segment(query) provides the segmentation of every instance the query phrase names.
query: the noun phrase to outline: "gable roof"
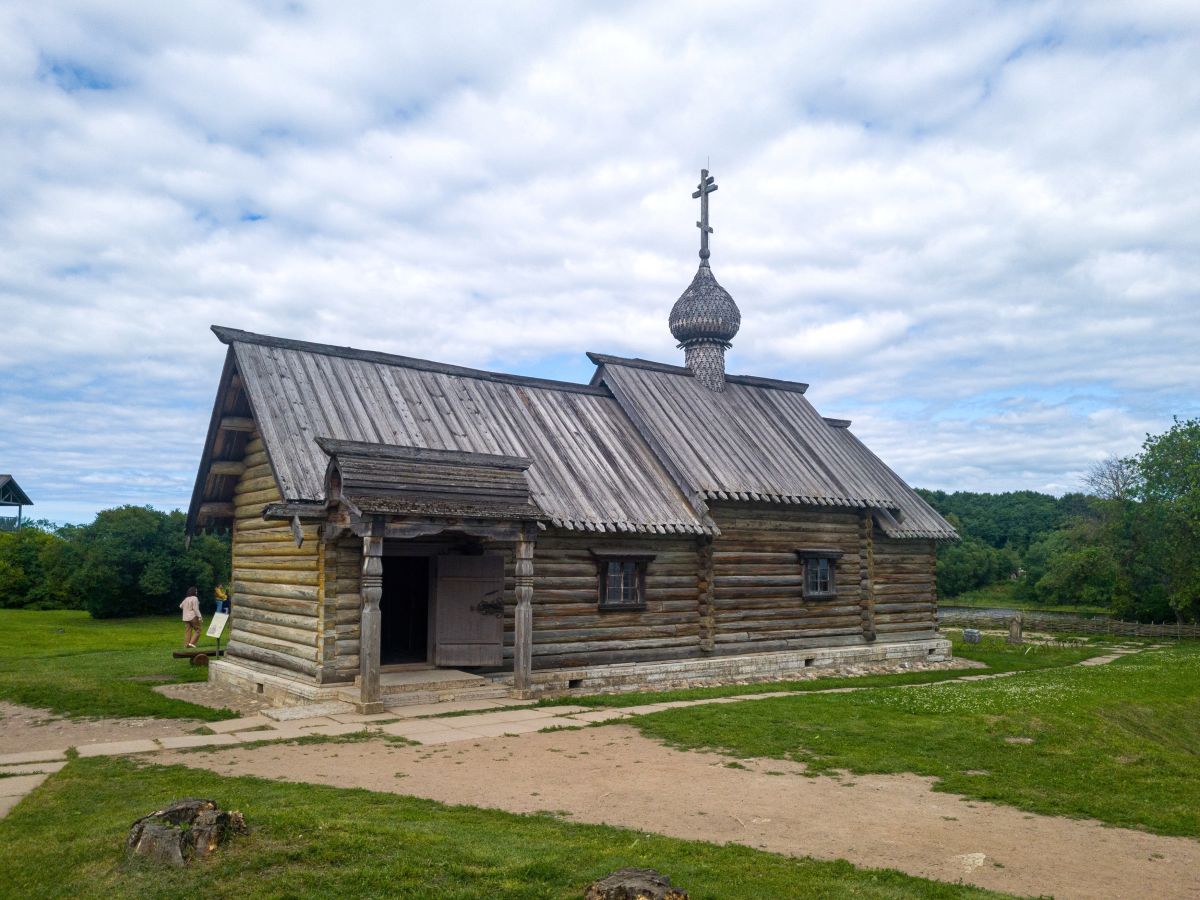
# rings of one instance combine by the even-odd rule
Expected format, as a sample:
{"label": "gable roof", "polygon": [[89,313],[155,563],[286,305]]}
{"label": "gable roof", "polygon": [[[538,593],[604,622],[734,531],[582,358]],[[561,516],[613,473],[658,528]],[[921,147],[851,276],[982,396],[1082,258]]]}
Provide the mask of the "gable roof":
{"label": "gable roof", "polygon": [[11,505],[20,506],[33,505],[32,501],[9,474],[0,474],[0,505]]}
{"label": "gable roof", "polygon": [[[370,504],[399,510],[406,480],[434,479],[418,490],[436,490],[439,479],[463,479],[472,465],[498,479],[520,460],[533,517],[567,529],[598,532],[717,533],[704,501],[725,500],[835,506],[870,510],[886,536],[956,540],[956,531],[849,431],[849,421],[822,418],[804,396],[806,383],[731,374],[722,393],[705,390],[686,367],[589,353],[598,368],[590,385],[488,372],[389,354],[283,339],[215,326],[212,331],[230,347],[188,516],[188,529],[231,512],[204,512],[205,507],[229,508],[233,489],[236,478],[214,467],[238,456],[247,429],[257,427],[286,508],[324,503],[330,455],[345,454],[351,466],[367,465],[396,496]],[[420,470],[419,460],[443,463],[441,474]],[[375,448],[391,461],[384,465],[366,448]]]}
{"label": "gable roof", "polygon": [[953,539],[958,536],[952,527],[848,431],[849,421],[823,419],[804,396],[805,384],[728,375],[724,392],[705,390],[686,368],[589,353],[599,366],[592,384],[607,386],[643,435],[664,461],[682,488],[706,500],[733,500],[854,507],[884,511],[875,517],[886,534],[892,537]]}
{"label": "gable roof", "polygon": [[[403,357],[258,335],[214,326],[218,338],[228,344],[284,501],[320,501],[324,496],[327,457],[317,438],[528,458],[529,494],[544,518],[563,528],[602,532],[710,533],[716,529],[683,495],[605,388],[486,372]],[[194,522],[204,491],[194,493],[189,521]]]}

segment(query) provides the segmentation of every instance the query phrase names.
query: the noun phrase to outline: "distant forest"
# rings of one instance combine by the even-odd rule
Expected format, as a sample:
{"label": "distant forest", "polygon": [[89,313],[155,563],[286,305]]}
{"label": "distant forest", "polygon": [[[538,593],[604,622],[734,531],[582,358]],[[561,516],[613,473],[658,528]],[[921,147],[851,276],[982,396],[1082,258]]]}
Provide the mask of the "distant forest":
{"label": "distant forest", "polygon": [[1200,420],[1177,421],[1168,432],[1147,438],[1140,453],[1128,458],[1111,457],[1092,467],[1085,480],[1086,493],[1071,493],[1059,498],[1029,490],[997,494],[917,490],[922,497],[957,527],[963,541],[940,546],[936,575],[939,595],[946,602],[964,593],[1000,583],[1012,583],[1014,599],[1049,605],[1081,605],[1108,608],[1114,615],[1144,621],[1200,621]]}
{"label": "distant forest", "polygon": [[178,612],[178,606],[188,588],[196,585],[202,599],[212,600],[214,586],[229,579],[231,559],[229,536],[197,535],[188,546],[184,538],[185,515],[178,511],[167,513],[147,507],[124,506],[100,512],[89,525],[56,526],[46,521],[27,522],[21,529],[0,533],[0,608],[61,609],[87,609],[95,619]]}

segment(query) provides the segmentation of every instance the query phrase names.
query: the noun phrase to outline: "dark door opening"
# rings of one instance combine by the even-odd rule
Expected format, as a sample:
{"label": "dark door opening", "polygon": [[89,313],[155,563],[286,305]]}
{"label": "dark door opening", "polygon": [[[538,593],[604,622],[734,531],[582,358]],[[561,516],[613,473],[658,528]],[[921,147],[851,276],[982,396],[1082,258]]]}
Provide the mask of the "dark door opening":
{"label": "dark door opening", "polygon": [[428,557],[410,556],[385,556],[383,560],[383,590],[380,602],[381,618],[380,662],[385,665],[402,663],[423,662],[428,661],[428,636],[430,581],[430,561]]}

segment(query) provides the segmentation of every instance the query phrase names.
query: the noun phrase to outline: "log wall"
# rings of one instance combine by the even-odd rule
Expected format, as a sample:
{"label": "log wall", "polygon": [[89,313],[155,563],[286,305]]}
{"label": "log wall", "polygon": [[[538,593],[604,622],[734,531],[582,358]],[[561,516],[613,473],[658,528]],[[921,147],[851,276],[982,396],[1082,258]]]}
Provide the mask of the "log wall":
{"label": "log wall", "polygon": [[245,467],[234,492],[235,515],[232,545],[233,593],[227,656],[275,668],[291,675],[318,676],[321,666],[323,644],[327,623],[323,613],[325,562],[315,526],[304,525],[304,545],[297,549],[289,523],[262,519],[264,505],[282,500],[270,470],[263,444],[257,432],[246,445]]}
{"label": "log wall", "polygon": [[873,537],[873,567],[874,621],[880,639],[901,640],[913,637],[927,637],[936,627],[936,555],[934,542],[927,540],[899,540],[886,537],[876,528]]}
{"label": "log wall", "polygon": [[[639,537],[620,542],[614,536],[554,531],[539,534],[534,557],[533,632],[533,668],[540,669],[698,656],[701,651],[700,580],[700,543],[693,537]],[[598,567],[591,551],[610,552],[624,548],[656,556],[646,570],[646,609],[614,612],[599,610]],[[505,666],[511,666],[513,636],[512,627],[512,559],[506,564]]]}
{"label": "log wall", "polygon": [[[714,653],[723,654],[774,651],[810,646],[829,646],[865,642],[863,604],[864,565],[866,557],[861,512],[770,504],[711,504],[712,515],[723,533],[712,542]],[[834,549],[843,552],[835,567],[836,598],[813,600],[803,599],[803,564],[794,551],[806,548]]]}
{"label": "log wall", "polygon": [[[866,643],[873,627],[882,641],[927,637],[934,627],[936,605],[933,590],[935,556],[931,542],[886,539],[862,512],[744,504],[714,504],[713,513],[723,533],[715,538],[639,537],[619,541],[615,537],[550,530],[539,535],[534,558],[533,667],[545,669]],[[302,573],[310,565],[320,589],[312,603],[313,674],[321,681],[351,681],[359,672],[361,539],[348,537],[324,546],[321,554],[288,556],[300,568],[273,570]],[[597,562],[592,553],[623,549],[656,555],[647,568],[645,610],[600,611]],[[794,551],[805,548],[833,548],[843,553],[836,563],[836,599],[804,600],[802,564]],[[494,544],[487,549],[505,557],[504,668],[512,667],[515,599],[514,564],[512,548]],[[281,623],[295,630],[286,634],[301,649],[292,653],[294,660],[307,663],[309,650],[299,619]],[[284,523],[272,526],[290,548],[290,531]],[[298,600],[290,602],[291,615],[301,615]],[[275,644],[257,649],[281,652]]]}

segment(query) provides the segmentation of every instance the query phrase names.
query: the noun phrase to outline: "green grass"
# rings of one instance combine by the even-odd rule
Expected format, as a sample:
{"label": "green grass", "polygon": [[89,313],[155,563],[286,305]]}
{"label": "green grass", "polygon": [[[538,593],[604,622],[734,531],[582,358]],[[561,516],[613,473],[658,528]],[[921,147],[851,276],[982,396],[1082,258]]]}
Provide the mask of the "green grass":
{"label": "green grass", "polygon": [[[29,796],[0,823],[0,882],[10,896],[65,897],[296,897],[579,898],[589,882],[623,866],[650,866],[666,873],[695,898],[967,898],[1000,896],[989,892],[916,878],[893,871],[859,869],[847,863],[795,859],[742,847],[681,840],[605,826],[572,824],[550,815],[522,816],[380,793],[219,775],[177,766],[141,766],[128,759],[77,759]],[[122,863],[121,853],[128,825],[137,817],[184,796],[208,797],[245,815],[250,831],[183,872]]]}
{"label": "green grass", "polygon": [[1041,604],[1027,600],[1019,600],[1016,596],[1017,582],[999,582],[952,597],[941,597],[940,605],[945,607],[1002,608],[1074,614],[1082,616],[1100,616],[1111,615],[1111,610],[1105,607],[1099,606],[1060,604]]}
{"label": "green grass", "polygon": [[[540,702],[538,706],[553,706],[567,704],[595,707],[624,707],[655,703],[694,700],[785,691],[810,692],[849,687],[867,688],[936,683],[974,674],[1028,670],[1070,665],[1105,652],[1101,647],[1053,647],[1034,645],[1014,646],[1006,644],[1003,639],[986,637],[979,645],[967,645],[959,639],[954,640],[954,655],[984,663],[988,669],[917,671],[887,675],[835,676],[799,681],[778,681],[749,684],[691,688],[653,692],[637,692],[548,699]],[[962,636],[959,629],[947,633]]]}
{"label": "green grass", "polygon": [[[212,709],[165,697],[151,690],[155,684],[206,680],[207,669],[190,665],[189,659],[172,659],[171,652],[182,647],[182,622],[168,616],[96,621],[83,611],[0,610],[0,699],[72,716],[153,716],[171,718],[194,718],[210,721],[234,717],[233,711]],[[154,676],[162,676],[158,681],[133,681]]]}
{"label": "green grass", "polygon": [[[987,681],[935,685],[919,689],[891,689],[770,699],[754,703],[686,707],[630,720],[649,735],[684,748],[714,748],[740,756],[800,760],[816,772],[892,773],[911,772],[938,778],[938,789],[1047,814],[1092,817],[1113,825],[1144,828],[1157,833],[1200,837],[1200,642],[1184,642],[1170,649],[1145,651],[1102,666],[1041,669]],[[1030,738],[1030,743],[1009,743],[1006,738]]]}

